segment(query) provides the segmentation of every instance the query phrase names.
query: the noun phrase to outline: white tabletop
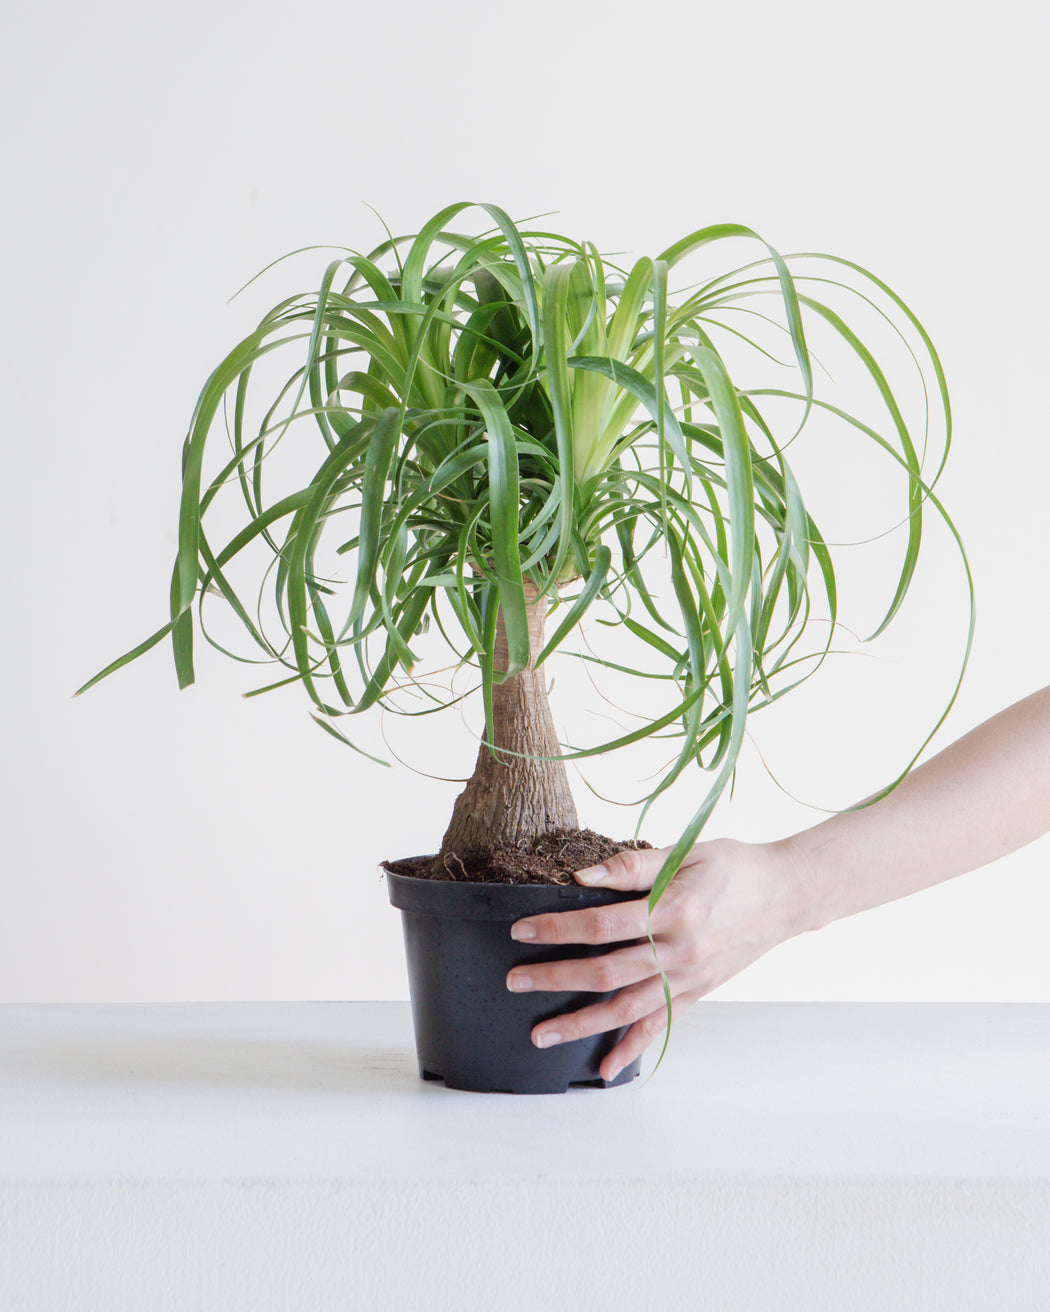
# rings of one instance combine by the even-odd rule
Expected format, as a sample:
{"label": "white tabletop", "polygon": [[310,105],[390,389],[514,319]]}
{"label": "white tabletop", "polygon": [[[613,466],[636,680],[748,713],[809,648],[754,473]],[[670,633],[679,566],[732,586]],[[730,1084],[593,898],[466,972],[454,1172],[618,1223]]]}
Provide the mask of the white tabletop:
{"label": "white tabletop", "polygon": [[9,1185],[96,1182],[229,1181],[455,1182],[656,1180],[1050,1181],[1050,1006],[987,1004],[838,1004],[707,1002],[676,1022],[670,1054],[655,1076],[624,1088],[533,1097],[455,1092],[418,1079],[407,1003],[330,1003],[0,1007],[0,1181]]}

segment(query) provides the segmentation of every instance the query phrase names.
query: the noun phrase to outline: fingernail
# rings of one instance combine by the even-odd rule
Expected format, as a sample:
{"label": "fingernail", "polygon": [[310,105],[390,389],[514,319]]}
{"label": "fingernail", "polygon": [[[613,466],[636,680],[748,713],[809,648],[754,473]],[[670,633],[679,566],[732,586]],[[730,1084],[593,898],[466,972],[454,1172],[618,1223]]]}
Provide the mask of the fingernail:
{"label": "fingernail", "polygon": [[521,921],[512,925],[511,932],[511,937],[517,941],[522,941],[534,939],[536,935],[535,925],[527,921]]}
{"label": "fingernail", "polygon": [[623,1068],[619,1066],[613,1066],[610,1071],[605,1077],[606,1082],[610,1083],[615,1080]]}
{"label": "fingernail", "polygon": [[527,991],[531,990],[533,986],[533,982],[532,978],[525,974],[511,973],[507,979],[507,986],[510,991]]}
{"label": "fingernail", "polygon": [[575,878],[580,882],[586,885],[599,883],[607,877],[608,871],[606,867],[602,865],[594,866],[577,872]]}
{"label": "fingernail", "polygon": [[550,1031],[545,1031],[537,1034],[533,1040],[536,1047],[543,1049],[557,1044],[562,1041],[562,1037],[559,1033]]}

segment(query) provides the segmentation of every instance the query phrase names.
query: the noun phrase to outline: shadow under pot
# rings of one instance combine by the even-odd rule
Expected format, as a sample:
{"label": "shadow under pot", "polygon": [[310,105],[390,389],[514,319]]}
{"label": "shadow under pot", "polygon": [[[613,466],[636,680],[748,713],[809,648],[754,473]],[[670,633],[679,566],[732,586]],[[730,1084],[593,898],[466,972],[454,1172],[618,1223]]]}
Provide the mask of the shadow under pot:
{"label": "shadow under pot", "polygon": [[539,1050],[532,1044],[530,1031],[538,1023],[614,996],[610,993],[537,992],[511,993],[505,984],[509,969],[533,963],[600,955],[609,947],[584,945],[536,946],[511,939],[511,923],[529,915],[580,909],[637,899],[637,894],[572,886],[475,883],[423,879],[385,871],[391,904],[401,911],[420,1076],[459,1090],[529,1094],[563,1093],[571,1086],[606,1088],[630,1083],[639,1073],[640,1057],[607,1083],[599,1074],[599,1064],[626,1032],[626,1027]]}

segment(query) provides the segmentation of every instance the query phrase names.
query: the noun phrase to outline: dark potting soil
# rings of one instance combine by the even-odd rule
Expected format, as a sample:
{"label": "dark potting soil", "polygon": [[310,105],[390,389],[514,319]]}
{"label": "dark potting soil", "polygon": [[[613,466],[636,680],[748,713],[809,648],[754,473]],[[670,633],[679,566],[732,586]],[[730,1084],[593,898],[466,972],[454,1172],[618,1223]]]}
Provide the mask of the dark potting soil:
{"label": "dark potting soil", "polygon": [[458,856],[417,857],[383,862],[384,868],[393,873],[415,877],[450,881],[516,884],[542,884],[573,885],[575,871],[600,863],[620,851],[650,849],[652,845],[644,840],[615,841],[589,829],[560,831],[520,846],[494,848],[478,852],[461,860]]}

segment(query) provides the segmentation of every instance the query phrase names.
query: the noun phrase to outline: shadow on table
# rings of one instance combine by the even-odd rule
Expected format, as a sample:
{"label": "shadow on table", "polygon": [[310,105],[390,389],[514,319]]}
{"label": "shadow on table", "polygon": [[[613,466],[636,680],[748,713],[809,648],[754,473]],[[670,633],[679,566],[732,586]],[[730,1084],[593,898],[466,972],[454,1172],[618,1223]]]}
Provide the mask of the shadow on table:
{"label": "shadow on table", "polygon": [[422,1088],[413,1050],[356,1043],[323,1043],[307,1039],[300,1042],[286,1039],[159,1036],[147,1039],[137,1038],[124,1040],[67,1041],[44,1050],[37,1048],[15,1063],[25,1072],[70,1086],[104,1086],[169,1087],[177,1090],[231,1088],[325,1094],[384,1093]]}

